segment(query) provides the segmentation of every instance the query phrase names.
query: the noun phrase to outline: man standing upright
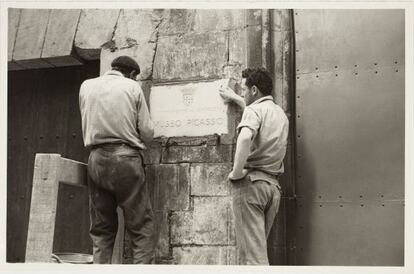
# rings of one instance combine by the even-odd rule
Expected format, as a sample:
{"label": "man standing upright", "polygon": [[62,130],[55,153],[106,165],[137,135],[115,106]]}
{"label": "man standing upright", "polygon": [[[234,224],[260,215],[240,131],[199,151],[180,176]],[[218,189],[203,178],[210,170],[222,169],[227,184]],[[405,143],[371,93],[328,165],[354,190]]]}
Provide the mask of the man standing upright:
{"label": "man standing upright", "polygon": [[115,238],[118,226],[117,205],[123,210],[126,229],[132,240],[133,258],[133,263],[152,263],[154,255],[153,224],[153,215],[146,183],[141,151],[146,149],[145,142],[150,142],[153,137],[153,126],[142,90],[135,78],[140,72],[139,66],[135,60],[127,56],[121,56],[114,59],[111,64],[112,68],[102,76],[84,81],[81,86],[79,97],[84,145],[91,150],[88,162],[88,178],[91,226],[90,233],[93,243],[93,257],[94,263],[111,263]]}
{"label": "man standing upright", "polygon": [[273,85],[271,78],[266,70],[258,68],[259,69],[247,69],[242,72],[243,81],[241,86],[244,100],[228,87],[220,90],[222,96],[225,102],[234,102],[244,109],[241,121],[237,128],[239,133],[237,140],[233,169],[228,177],[233,185],[233,207],[236,225],[236,239],[238,252],[239,264],[257,264],[268,265],[267,246],[266,241],[278,210],[280,201],[281,193],[278,177],[284,172],[283,161],[286,151],[289,123],[284,111],[273,101],[271,94]]}

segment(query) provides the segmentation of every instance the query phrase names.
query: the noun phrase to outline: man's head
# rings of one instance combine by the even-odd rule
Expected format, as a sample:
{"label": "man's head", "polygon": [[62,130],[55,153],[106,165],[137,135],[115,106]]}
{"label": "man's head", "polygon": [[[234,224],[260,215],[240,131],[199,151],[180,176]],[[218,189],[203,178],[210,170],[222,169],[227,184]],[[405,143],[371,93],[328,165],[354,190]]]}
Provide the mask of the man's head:
{"label": "man's head", "polygon": [[242,80],[243,95],[246,105],[249,105],[258,99],[265,96],[271,95],[273,84],[272,80],[268,72],[263,68],[248,68],[242,71],[242,75],[243,81]]}
{"label": "man's head", "polygon": [[114,59],[111,64],[112,69],[120,72],[126,77],[135,80],[137,75],[139,75],[140,71],[140,68],[137,62],[132,58],[128,56],[119,56]]}

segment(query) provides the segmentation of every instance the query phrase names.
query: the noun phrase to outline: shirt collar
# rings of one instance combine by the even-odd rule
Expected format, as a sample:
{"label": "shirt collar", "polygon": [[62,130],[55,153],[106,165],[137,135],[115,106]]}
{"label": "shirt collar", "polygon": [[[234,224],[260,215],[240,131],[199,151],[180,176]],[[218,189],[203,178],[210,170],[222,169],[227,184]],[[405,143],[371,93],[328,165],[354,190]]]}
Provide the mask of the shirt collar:
{"label": "shirt collar", "polygon": [[111,75],[120,76],[124,77],[124,76],[121,72],[114,70],[109,70],[103,75]]}
{"label": "shirt collar", "polygon": [[251,104],[251,105],[258,104],[264,101],[270,100],[273,101],[273,97],[270,95],[266,96],[265,96],[258,99],[252,103]]}

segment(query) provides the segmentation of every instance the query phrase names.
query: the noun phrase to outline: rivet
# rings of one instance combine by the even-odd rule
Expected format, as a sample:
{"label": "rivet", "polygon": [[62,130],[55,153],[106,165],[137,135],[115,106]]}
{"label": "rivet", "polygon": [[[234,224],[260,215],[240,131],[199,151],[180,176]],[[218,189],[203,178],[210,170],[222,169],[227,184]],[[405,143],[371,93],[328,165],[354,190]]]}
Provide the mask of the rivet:
{"label": "rivet", "polygon": [[316,79],[317,78],[320,76],[316,75]]}
{"label": "rivet", "polygon": [[356,63],[354,66],[355,67],[357,67]]}
{"label": "rivet", "polygon": [[298,48],[297,50],[296,48],[296,52],[299,52]]}
{"label": "rivet", "polygon": [[341,207],[343,207],[342,203],[340,206]]}
{"label": "rivet", "polygon": [[386,204],[382,204],[383,208],[385,205]]}
{"label": "rivet", "polygon": [[298,15],[298,13],[295,13],[295,15]]}
{"label": "rivet", "polygon": [[374,63],[375,67],[377,64],[378,63]]}
{"label": "rivet", "polygon": [[361,207],[365,206],[363,205],[365,204],[361,204]]}
{"label": "rivet", "polygon": [[298,139],[299,138],[302,136],[298,135]]}
{"label": "rivet", "polygon": [[56,135],[56,139],[59,139],[61,137],[58,135]]}
{"label": "rivet", "polygon": [[41,139],[43,139],[43,136],[38,137]]}
{"label": "rivet", "polygon": [[297,77],[297,79],[300,79],[300,77]]}
{"label": "rivet", "polygon": [[322,197],[322,196],[318,196],[320,200]]}
{"label": "rivet", "polygon": [[335,74],[336,78],[338,75],[339,74]]}
{"label": "rivet", "polygon": [[375,71],[375,74],[378,74],[378,71]]}
{"label": "rivet", "polygon": [[338,68],[338,66],[335,66],[335,68]]}
{"label": "rivet", "polygon": [[398,72],[398,69],[394,70],[397,72]]}
{"label": "rivet", "polygon": [[296,116],[299,118],[300,118],[300,115]]}
{"label": "rivet", "polygon": [[337,196],[341,199],[343,197],[341,196]]}
{"label": "rivet", "polygon": [[363,198],[363,195],[358,196],[361,198]]}
{"label": "rivet", "polygon": [[300,98],[300,96],[297,96],[297,98]]}
{"label": "rivet", "polygon": [[322,204],[320,204],[319,207],[322,207]]}
{"label": "rivet", "polygon": [[27,140],[27,137],[24,137],[24,140]]}
{"label": "rivet", "polygon": [[298,71],[299,71],[299,69],[295,70]]}
{"label": "rivet", "polygon": [[318,70],[318,67],[315,67],[315,70]]}
{"label": "rivet", "polygon": [[358,75],[357,71],[355,74],[356,75]]}
{"label": "rivet", "polygon": [[397,64],[399,62],[396,61],[393,63]]}

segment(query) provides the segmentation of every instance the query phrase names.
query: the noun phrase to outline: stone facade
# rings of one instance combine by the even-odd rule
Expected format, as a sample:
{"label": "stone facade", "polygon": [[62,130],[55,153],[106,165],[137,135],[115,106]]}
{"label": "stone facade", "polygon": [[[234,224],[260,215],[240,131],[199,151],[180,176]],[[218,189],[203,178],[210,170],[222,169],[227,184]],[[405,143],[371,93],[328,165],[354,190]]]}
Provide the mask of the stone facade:
{"label": "stone facade", "polygon": [[[164,84],[193,82],[232,77],[240,79],[242,69],[248,66],[262,65],[262,10],[72,10],[62,14],[51,10],[43,10],[36,24],[32,24],[35,11],[10,9],[9,38],[9,70],[70,65],[74,65],[82,59],[90,60],[101,59],[101,73],[106,71],[114,57],[126,54],[136,58],[141,67],[140,80],[147,102],[154,84]],[[237,260],[235,247],[234,218],[232,211],[231,186],[226,178],[231,169],[235,145],[235,129],[242,113],[232,105],[228,111],[228,134],[195,137],[167,138],[157,138],[145,153],[146,173],[155,215],[157,242],[157,263],[198,264],[235,264]],[[285,110],[289,108],[287,99],[286,60],[282,59],[286,54],[286,41],[288,32],[283,29],[287,15],[285,11],[275,11],[276,22],[271,27],[276,45],[281,48],[276,60],[275,78],[279,81],[276,85],[275,97]],[[285,238],[285,211],[281,211],[272,234],[273,242],[269,247],[275,262],[286,263],[287,244]],[[124,243],[124,262],[131,262],[131,256],[127,234]],[[287,186],[291,184],[290,165],[287,161]],[[51,25],[57,18],[63,18],[65,24]],[[64,33],[63,40],[56,39]]]}

